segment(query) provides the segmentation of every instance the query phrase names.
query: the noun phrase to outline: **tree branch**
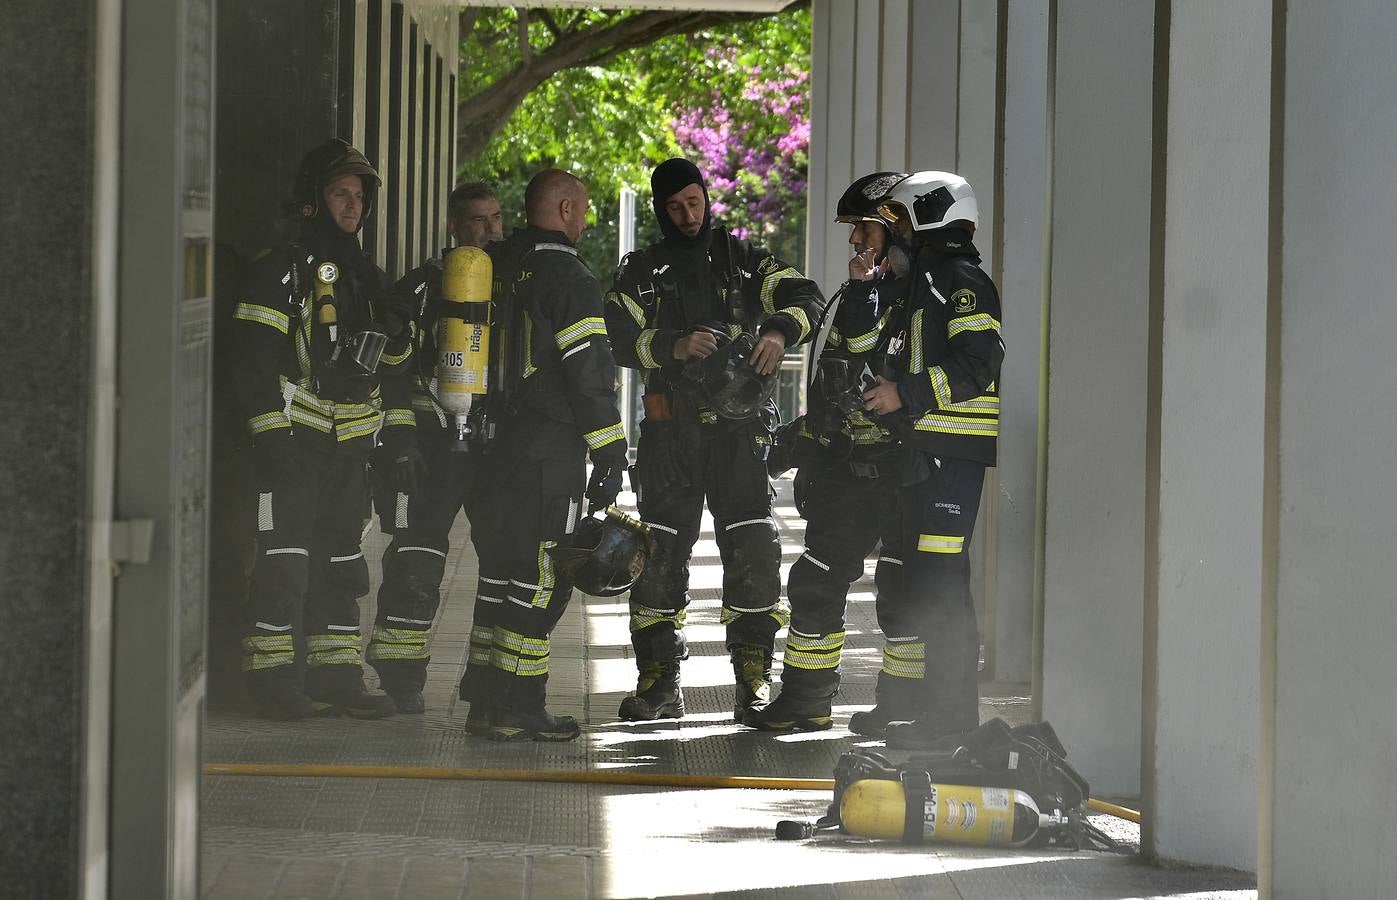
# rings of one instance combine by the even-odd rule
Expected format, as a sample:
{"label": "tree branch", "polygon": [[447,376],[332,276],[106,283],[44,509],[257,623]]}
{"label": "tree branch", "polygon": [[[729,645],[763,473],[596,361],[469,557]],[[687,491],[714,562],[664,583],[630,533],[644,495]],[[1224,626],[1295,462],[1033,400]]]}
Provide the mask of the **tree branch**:
{"label": "tree branch", "polygon": [[517,34],[518,46],[521,60],[520,67],[526,71],[532,63],[532,50],[529,40],[529,17],[530,13],[528,7],[515,7],[517,17]]}
{"label": "tree branch", "polygon": [[[473,159],[481,153],[504,125],[527,94],[558,72],[575,67],[600,64],[628,51],[676,34],[687,34],[709,27],[765,18],[769,13],[646,11],[607,22],[602,26],[570,35],[536,54],[525,55],[520,64],[478,92],[461,100],[458,105],[457,158],[463,162]],[[527,37],[526,10],[521,10],[522,36],[525,43]],[[793,9],[807,4],[809,0],[800,0],[786,9]],[[580,20],[580,12],[573,22],[574,28]]]}

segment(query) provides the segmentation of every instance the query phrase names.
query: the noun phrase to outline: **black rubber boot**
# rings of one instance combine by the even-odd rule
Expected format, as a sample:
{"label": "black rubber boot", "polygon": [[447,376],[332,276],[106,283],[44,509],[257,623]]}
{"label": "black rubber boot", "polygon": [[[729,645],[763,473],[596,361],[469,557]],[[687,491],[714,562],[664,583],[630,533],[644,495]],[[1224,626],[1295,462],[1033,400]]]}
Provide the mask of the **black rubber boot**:
{"label": "black rubber boot", "polygon": [[513,742],[520,741],[564,742],[574,740],[580,732],[578,724],[572,716],[554,716],[541,709],[528,712],[511,711],[496,709],[492,715],[488,735],[491,741]]}
{"label": "black rubber boot", "polygon": [[978,722],[962,717],[938,716],[923,716],[912,722],[898,722],[890,724],[887,728],[884,740],[888,749],[902,749],[954,752],[959,746],[966,734],[978,727]]}
{"label": "black rubber boot", "polygon": [[651,721],[659,719],[683,717],[685,710],[684,700],[680,683],[680,666],[678,661],[641,663],[636,692],[621,701],[618,716],[625,721]]}
{"label": "black rubber boot", "polygon": [[314,705],[316,715],[328,717],[346,716],[363,719],[378,719],[390,717],[396,713],[396,707],[393,698],[383,692],[371,692],[365,689],[362,677],[362,670],[358,665],[338,664],[309,668],[306,677],[306,693]]}
{"label": "black rubber boot", "polygon": [[747,713],[764,708],[770,701],[772,653],[769,649],[748,645],[735,645],[730,648],[730,656],[734,673],[735,691],[734,722],[742,723]]}
{"label": "black rubber boot", "polygon": [[390,688],[387,692],[392,699],[397,713],[415,715],[425,713],[425,701],[420,690],[397,690]]}
{"label": "black rubber boot", "polygon": [[479,736],[489,736],[492,717],[492,708],[483,701],[475,701],[470,704],[470,708],[465,723],[465,729],[468,734]]}
{"label": "black rubber boot", "polygon": [[296,675],[295,667],[289,665],[268,669],[246,672],[248,690],[253,702],[256,715],[261,718],[279,721],[289,721],[309,718],[315,714],[315,708],[302,690]]}
{"label": "black rubber boot", "polygon": [[762,708],[749,710],[742,718],[742,725],[766,732],[820,731],[832,729],[832,696],[816,697],[802,694],[798,691],[783,689],[774,700]]}
{"label": "black rubber boot", "polygon": [[890,724],[895,721],[903,721],[895,718],[896,714],[885,706],[876,704],[871,710],[855,712],[851,717],[849,727],[851,733],[878,739],[883,739]]}

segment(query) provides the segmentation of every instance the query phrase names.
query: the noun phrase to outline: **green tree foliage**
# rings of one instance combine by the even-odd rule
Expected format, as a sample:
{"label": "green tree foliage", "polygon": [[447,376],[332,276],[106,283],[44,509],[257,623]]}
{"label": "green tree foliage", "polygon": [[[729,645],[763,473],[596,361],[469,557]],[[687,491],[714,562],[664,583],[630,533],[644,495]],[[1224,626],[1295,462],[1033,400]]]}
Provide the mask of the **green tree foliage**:
{"label": "green tree foliage", "polygon": [[[704,167],[719,167],[717,149],[704,121],[709,113],[726,121],[734,143],[730,165],[715,173],[714,198],[742,228],[753,197],[772,189],[786,206],[781,233],[796,240],[771,241],[788,257],[803,244],[804,223],[802,198],[805,158],[786,157],[800,168],[797,178],[738,172],[769,144],[773,152],[794,126],[780,99],[754,85],[771,83],[806,96],[811,18],[804,1],[777,15],[677,12],[557,11],[477,8],[464,11],[458,142],[461,178],[485,178],[497,186],[512,225],[522,223],[522,191],[531,174],[551,165],[577,173],[591,190],[595,221],[581,245],[589,264],[604,280],[616,262],[618,194],[625,185],[638,190],[637,241],[642,244],[659,236],[649,208],[648,175],[657,161],[684,154]],[[767,240],[777,217],[769,217],[771,225],[753,229],[755,236]],[[702,147],[691,137],[702,133]]]}

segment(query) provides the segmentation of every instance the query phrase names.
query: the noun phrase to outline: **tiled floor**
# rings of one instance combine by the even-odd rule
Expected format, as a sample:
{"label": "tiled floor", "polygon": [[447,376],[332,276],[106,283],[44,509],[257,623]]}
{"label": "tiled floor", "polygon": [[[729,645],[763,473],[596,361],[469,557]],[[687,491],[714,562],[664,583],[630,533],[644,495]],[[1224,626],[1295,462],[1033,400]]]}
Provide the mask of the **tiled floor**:
{"label": "tiled floor", "polygon": [[[202,863],[205,898],[321,898],[610,897],[720,895],[838,898],[886,897],[1011,898],[1254,898],[1254,879],[1234,872],[1150,868],[1129,857],[1090,852],[1008,851],[958,847],[906,848],[830,835],[811,842],[775,842],[772,828],[782,818],[814,819],[830,801],[828,792],[730,789],[705,790],[534,782],[360,778],[212,776],[205,778]],[[577,596],[554,635],[548,706],[585,722],[583,737],[569,744],[496,744],[464,734],[464,708],[454,697],[468,631],[476,564],[469,552],[452,552],[434,641],[425,715],[377,721],[321,720],[281,725],[232,714],[210,716],[203,750],[207,762],[392,765],[402,767],[585,770],[829,778],[838,755],[860,740],[845,730],[849,713],[871,705],[873,680],[881,661],[869,578],[855,585],[851,598],[844,676],[833,732],[801,736],[763,737],[731,724],[731,675],[717,622],[720,572],[710,530],[695,551],[689,634],[692,652],[682,671],[689,714],[678,722],[631,724],[616,721],[617,704],[634,683],[625,602]],[[1022,688],[986,685],[982,715],[1022,721],[1029,706]],[[783,570],[799,553],[803,523],[782,499]],[[1138,840],[1135,826],[1101,816],[1095,820],[1120,839]],[[375,532],[364,548],[373,561],[382,552],[383,539]],[[452,546],[466,546],[464,523],[459,523]],[[365,628],[372,619],[372,597],[364,609]]]}

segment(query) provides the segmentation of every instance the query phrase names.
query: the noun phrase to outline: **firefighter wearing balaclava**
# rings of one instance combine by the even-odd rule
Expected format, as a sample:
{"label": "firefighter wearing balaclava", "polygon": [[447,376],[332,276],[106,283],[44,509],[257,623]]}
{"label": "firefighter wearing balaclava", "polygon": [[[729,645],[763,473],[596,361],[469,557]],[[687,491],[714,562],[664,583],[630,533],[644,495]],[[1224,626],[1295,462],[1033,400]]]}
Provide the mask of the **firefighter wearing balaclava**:
{"label": "firefighter wearing balaclava", "polygon": [[982,268],[973,239],[979,212],[970,184],[955,174],[931,171],[914,173],[891,187],[878,202],[878,211],[892,230],[894,267],[907,269],[908,299],[888,324],[881,374],[864,393],[864,408],[903,433],[910,452],[875,571],[878,622],[886,641],[876,693],[877,705],[861,730],[869,734],[882,722],[912,718],[913,723],[887,726],[888,746],[915,746],[978,726],[978,632],[970,588],[969,546],[979,507],[986,467],[995,465],[999,417],[998,383],[1003,355],[1000,299],[995,285]]}
{"label": "firefighter wearing balaclava", "polygon": [[[369,502],[365,467],[380,428],[389,442],[413,429],[407,306],[386,289],[386,278],[360,247],[358,233],[372,209],[380,180],[361,152],[337,139],[310,150],[299,166],[293,190],[294,239],[267,252],[253,264],[240,291],[234,324],[238,354],[237,393],[253,440],[257,519],[257,553],[249,584],[249,619],[242,643],[243,667],[258,715],[276,719],[298,719],[319,713],[377,718],[394,714],[391,697],[364,689],[358,599],[368,593],[368,570],[359,545]],[[296,623],[305,641],[304,680],[296,663]]]}
{"label": "firefighter wearing balaclava", "polygon": [[712,515],[723,569],[721,620],[735,676],[735,720],[769,700],[773,638],[790,616],[780,596],[780,550],[772,514],[765,462],[777,414],[769,400],[755,409],[713,401],[689,382],[685,371],[704,370],[703,362],[745,347],[728,378],[774,379],[785,351],[810,339],[824,300],[816,285],[776,256],[714,224],[703,174],[688,160],[670,158],[651,174],[652,204],[664,239],[626,257],[607,298],[606,319],[617,362],[643,372],[645,416],[637,449],[640,513],[658,547],[630,594],[630,627],[639,673],[636,692],[621,703],[619,716],[630,721],[681,716],[684,708],[679,676],[680,662],[687,654],[683,630],[688,602],[689,559],[698,536],[705,498]]}
{"label": "firefighter wearing balaclava", "polygon": [[[845,637],[845,608],[850,585],[863,575],[865,558],[875,548],[891,518],[907,451],[890,426],[863,409],[862,391],[881,370],[880,362],[890,337],[885,326],[900,310],[909,284],[905,273],[891,268],[890,231],[877,212],[877,200],[906,174],[878,171],[855,180],[837,202],[836,221],[851,225],[849,278],[832,298],[820,331],[828,337],[816,343],[815,376],[809,393],[807,414],[788,427],[795,432],[791,462],[797,467],[795,507],[806,520],[804,553],[793,563],[786,585],[792,616],[785,646],[780,692],[766,708],[747,714],[742,723],[762,731],[817,731],[832,728],[832,703],[840,683],[840,663]],[[870,716],[860,712],[852,728]]]}

